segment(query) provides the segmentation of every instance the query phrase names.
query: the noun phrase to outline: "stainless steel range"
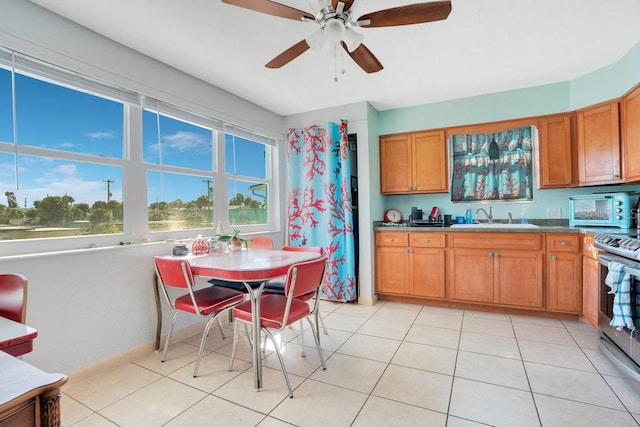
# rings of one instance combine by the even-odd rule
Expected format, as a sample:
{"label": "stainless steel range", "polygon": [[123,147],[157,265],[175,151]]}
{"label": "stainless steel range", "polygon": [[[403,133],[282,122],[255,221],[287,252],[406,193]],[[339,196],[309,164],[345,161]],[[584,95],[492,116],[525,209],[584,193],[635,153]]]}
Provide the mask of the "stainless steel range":
{"label": "stainless steel range", "polygon": [[[600,251],[598,256],[599,266],[599,312],[598,325],[601,331],[599,346],[602,352],[632,377],[640,382],[640,240],[634,229],[632,233],[624,234],[611,234],[603,233],[595,235],[594,244]],[[612,274],[609,279],[619,291],[615,293],[606,281],[611,268]]]}

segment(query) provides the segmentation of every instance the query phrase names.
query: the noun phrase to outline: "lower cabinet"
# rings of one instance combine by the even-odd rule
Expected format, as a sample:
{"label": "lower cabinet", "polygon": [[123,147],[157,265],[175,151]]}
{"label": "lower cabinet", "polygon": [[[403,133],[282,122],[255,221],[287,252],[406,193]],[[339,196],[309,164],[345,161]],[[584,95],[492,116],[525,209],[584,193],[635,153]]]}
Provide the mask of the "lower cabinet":
{"label": "lower cabinet", "polygon": [[594,240],[593,236],[583,236],[582,267],[582,313],[585,319],[595,327],[598,325],[599,301],[599,267],[597,257],[597,249],[593,246]]}
{"label": "lower cabinet", "polygon": [[445,296],[444,275],[445,262],[444,255],[445,233],[404,232],[377,232],[375,236],[376,248],[376,289],[377,293],[415,296],[435,298],[441,298]]}
{"label": "lower cabinet", "polygon": [[582,256],[580,252],[580,236],[575,234],[548,233],[547,238],[547,310],[552,311],[572,313],[582,313]]}
{"label": "lower cabinet", "polygon": [[[541,249],[542,235],[509,233],[511,237],[504,233],[488,235],[484,233],[472,236],[468,234],[460,238],[454,236],[452,244],[454,248],[449,250],[447,256],[448,290],[447,297],[454,300],[489,303],[539,309],[543,308],[543,253]],[[482,249],[465,248],[464,246],[487,246]],[[521,247],[531,250],[512,250]]]}
{"label": "lower cabinet", "polygon": [[437,299],[451,301],[572,314],[583,314],[588,321],[596,326],[598,311],[598,267],[595,251],[587,253],[588,244],[582,242],[590,237],[575,233],[507,232],[428,232],[394,231],[375,231],[376,255],[375,263],[376,279],[376,290],[377,294]]}

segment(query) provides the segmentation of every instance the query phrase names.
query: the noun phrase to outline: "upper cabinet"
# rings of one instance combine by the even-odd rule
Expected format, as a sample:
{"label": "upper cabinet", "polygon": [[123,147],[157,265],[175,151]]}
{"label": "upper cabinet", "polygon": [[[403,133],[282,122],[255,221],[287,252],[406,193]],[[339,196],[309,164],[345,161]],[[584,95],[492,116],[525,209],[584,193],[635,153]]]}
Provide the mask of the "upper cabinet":
{"label": "upper cabinet", "polygon": [[572,130],[574,114],[570,113],[541,117],[538,124],[539,136],[538,152],[539,158],[539,188],[560,188],[577,186],[577,171],[576,152]]}
{"label": "upper cabinet", "polygon": [[389,194],[443,193],[448,191],[448,168],[447,149],[444,131],[426,131],[384,136],[380,136],[381,188],[381,193]]}
{"label": "upper cabinet", "polygon": [[623,130],[622,134],[623,150],[624,176],[625,182],[631,182],[640,181],[640,85],[622,98],[622,125]]}
{"label": "upper cabinet", "polygon": [[579,183],[584,186],[622,183],[621,164],[620,128],[619,121],[619,102],[616,100],[577,111],[577,123],[578,137],[577,141],[579,168]]}

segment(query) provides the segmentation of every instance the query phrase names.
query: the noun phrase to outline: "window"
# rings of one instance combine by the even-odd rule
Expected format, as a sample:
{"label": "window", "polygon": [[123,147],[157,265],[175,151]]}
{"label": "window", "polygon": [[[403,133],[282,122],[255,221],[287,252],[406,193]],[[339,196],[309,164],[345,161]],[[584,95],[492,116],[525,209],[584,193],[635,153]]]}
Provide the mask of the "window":
{"label": "window", "polygon": [[476,134],[454,135],[450,138],[453,156],[453,166],[451,200],[455,202],[484,201],[493,201],[500,200],[507,201],[524,200],[531,201],[533,197],[533,170],[532,148],[534,133],[532,127],[528,126],[490,134]]}
{"label": "window", "polygon": [[275,141],[251,131],[80,75],[0,47],[0,240],[11,241],[11,253],[27,253],[134,242],[151,233],[159,234],[154,239],[191,237],[199,233],[212,234],[216,224],[241,228],[246,231],[276,230],[273,184]]}
{"label": "window", "polygon": [[10,68],[0,55],[0,196],[6,199],[0,202],[0,240],[13,240],[103,234],[119,234],[123,232],[123,149],[124,103],[93,93],[46,81],[31,73],[29,66],[39,66],[24,59],[17,61],[13,57]]}
{"label": "window", "polygon": [[269,200],[269,182],[267,178],[267,147],[263,144],[243,138],[228,132],[225,136],[225,171],[227,176],[229,224],[233,226],[268,224]]}
{"label": "window", "polygon": [[149,232],[213,228],[214,218],[214,196],[213,151],[214,143],[213,130],[146,109],[143,112],[143,158],[146,163],[150,163],[147,174],[147,195]]}

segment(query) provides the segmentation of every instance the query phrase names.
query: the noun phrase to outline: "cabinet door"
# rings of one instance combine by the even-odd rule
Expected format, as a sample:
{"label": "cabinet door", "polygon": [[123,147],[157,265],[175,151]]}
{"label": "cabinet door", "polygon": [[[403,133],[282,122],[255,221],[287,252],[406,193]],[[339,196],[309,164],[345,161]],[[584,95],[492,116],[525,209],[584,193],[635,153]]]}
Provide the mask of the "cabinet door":
{"label": "cabinet door", "polygon": [[624,166],[624,176],[625,182],[629,182],[640,181],[640,85],[637,88],[623,98],[622,105],[622,119],[623,127],[622,136],[624,154],[623,158]]}
{"label": "cabinet door", "polygon": [[409,289],[410,272],[409,265],[409,255],[406,248],[392,247],[378,247],[376,250],[376,290],[380,293],[407,294]]}
{"label": "cabinet door", "polygon": [[410,294],[416,296],[443,298],[445,295],[445,256],[444,249],[420,248],[412,248],[412,276]]}
{"label": "cabinet door", "polygon": [[450,299],[481,302],[493,302],[493,282],[494,278],[493,257],[493,252],[481,249],[477,250],[473,249],[455,249],[447,253],[448,295]]}
{"label": "cabinet door", "polygon": [[552,252],[547,254],[547,309],[550,311],[555,311],[575,313],[581,313],[582,309],[582,262],[581,255],[576,253],[572,253]]}
{"label": "cabinet door", "polygon": [[510,305],[533,308],[543,308],[543,252],[530,252],[501,250],[494,252],[495,284],[495,302],[499,304]]}
{"label": "cabinet door", "polygon": [[578,138],[579,177],[580,185],[608,184],[621,182],[619,115],[619,103],[615,101],[578,111],[577,116]]}
{"label": "cabinet door", "polygon": [[413,187],[413,175],[411,146],[412,138],[410,134],[395,135],[385,136],[380,138],[380,161],[381,193],[385,194],[404,193],[411,192]]}
{"label": "cabinet door", "polygon": [[595,327],[598,328],[598,316],[599,306],[598,296],[599,278],[598,261],[595,259],[584,257],[583,259],[582,274],[583,298],[582,303],[582,312],[585,319]]}
{"label": "cabinet door", "polygon": [[563,114],[540,118],[539,133],[539,164],[540,188],[547,188],[570,187],[575,186],[576,182],[574,174],[574,149],[572,145],[571,120],[571,114]]}
{"label": "cabinet door", "polygon": [[415,192],[448,192],[448,167],[447,149],[444,131],[434,131],[432,132],[422,132],[414,134],[413,149],[413,158],[414,166],[413,180]]}

